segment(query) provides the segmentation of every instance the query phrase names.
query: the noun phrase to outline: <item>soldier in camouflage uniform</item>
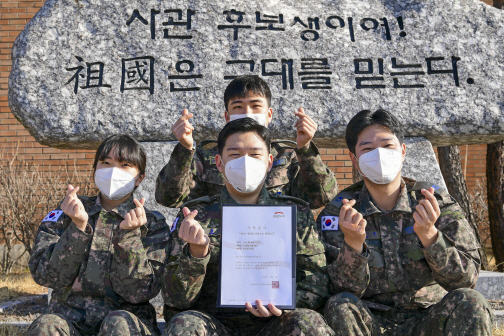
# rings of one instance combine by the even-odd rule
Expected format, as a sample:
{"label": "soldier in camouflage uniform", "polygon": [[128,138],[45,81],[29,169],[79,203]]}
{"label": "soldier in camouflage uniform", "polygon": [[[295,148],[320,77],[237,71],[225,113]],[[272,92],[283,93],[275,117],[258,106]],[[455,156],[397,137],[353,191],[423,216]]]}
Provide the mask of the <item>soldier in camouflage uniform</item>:
{"label": "soldier in camouflage uniform", "polygon": [[404,132],[398,120],[391,114],[383,110],[374,111],[362,111],[353,118],[347,127],[346,139],[354,165],[363,176],[363,180],[343,190],[325,208],[317,219],[317,227],[321,229],[328,262],[328,270],[334,295],[326,304],[324,316],[337,335],[492,335],[492,313],[488,303],[481,294],[474,290],[480,268],[477,240],[460,207],[444,189],[427,182],[418,182],[402,176],[400,171],[406,148],[403,142]]}
{"label": "soldier in camouflage uniform", "polygon": [[[316,132],[317,124],[300,109],[294,113],[299,119],[296,124],[297,130],[297,137],[296,142],[284,140],[274,141],[271,146],[271,153],[274,158],[273,167],[267,175],[265,186],[268,190],[278,194],[293,196],[309,202],[312,209],[321,207],[328,203],[337,193],[337,184],[333,173],[323,162],[315,145],[311,140]],[[181,118],[172,126],[172,131],[179,141],[172,152],[169,162],[158,175],[156,187],[156,201],[165,206],[173,208],[178,207],[189,200],[205,196],[219,195],[224,185],[222,175],[216,167],[215,156],[218,152],[215,141],[203,141],[194,149],[192,133],[194,128],[188,121],[193,115],[184,110]],[[247,115],[260,119],[265,127],[271,120],[272,116],[271,101],[271,93],[267,84],[259,76],[239,76],[229,84],[225,91],[224,98],[226,108],[225,117],[227,122],[241,115]]]}
{"label": "soldier in camouflage uniform", "polygon": [[[35,320],[29,328],[28,335],[48,336],[63,335],[159,335],[155,309],[148,301],[159,293],[166,254],[165,250],[169,237],[169,227],[161,214],[143,208],[144,200],[133,200],[132,192],[145,176],[145,155],[139,144],[128,136],[113,136],[100,145],[95,158],[95,180],[101,193],[94,197],[77,196],[78,188],[68,187],[69,193],[57,210],[53,211],[43,220],[36,237],[34,251],[29,262],[29,267],[35,281],[42,286],[53,288],[51,302],[42,315]],[[111,169],[113,178],[119,168],[133,181],[128,190],[122,187],[123,195],[114,194],[100,182],[102,169]]]}
{"label": "soldier in camouflage uniform", "polygon": [[[269,164],[259,173],[259,182],[250,193],[242,193],[233,187],[234,180],[226,178],[226,184],[219,195],[197,199],[184,204],[183,211],[179,213],[172,227],[167,263],[163,277],[162,293],[165,301],[164,314],[167,325],[163,335],[221,335],[334,335],[322,316],[313,310],[323,307],[328,295],[329,278],[323,271],[326,264],[323,246],[319,239],[308,203],[296,198],[268,192],[264,185],[264,178],[267,167],[271,167],[273,159],[268,150],[270,142],[266,129],[249,118],[229,122],[219,134],[219,150],[221,154],[216,157],[218,170],[224,172],[224,165],[231,165],[234,159],[241,159],[245,154]],[[271,304],[266,307],[257,299],[257,310],[248,303],[241,309],[224,309],[216,308],[218,289],[221,218],[222,204],[239,204],[276,205],[297,205],[297,273],[296,310],[283,312]],[[235,148],[230,150],[229,143]]]}

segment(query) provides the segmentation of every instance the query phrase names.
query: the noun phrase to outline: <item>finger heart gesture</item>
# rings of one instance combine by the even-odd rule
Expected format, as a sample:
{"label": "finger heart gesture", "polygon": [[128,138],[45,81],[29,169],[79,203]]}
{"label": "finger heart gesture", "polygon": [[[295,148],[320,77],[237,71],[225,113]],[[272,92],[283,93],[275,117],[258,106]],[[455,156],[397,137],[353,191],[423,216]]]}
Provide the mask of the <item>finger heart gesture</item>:
{"label": "finger heart gesture", "polygon": [[137,207],[125,215],[125,219],[120,223],[120,228],[126,230],[132,230],[142,226],[147,223],[146,213],[144,208],[145,198],[141,198],[141,200],[139,201],[135,199],[133,201]]}

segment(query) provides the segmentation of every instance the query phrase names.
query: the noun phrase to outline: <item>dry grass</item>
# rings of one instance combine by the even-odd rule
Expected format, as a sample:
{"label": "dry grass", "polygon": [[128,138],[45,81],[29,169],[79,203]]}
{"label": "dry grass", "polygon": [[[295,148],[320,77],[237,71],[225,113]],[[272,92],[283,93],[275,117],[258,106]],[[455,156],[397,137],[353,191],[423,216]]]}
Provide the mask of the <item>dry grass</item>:
{"label": "dry grass", "polygon": [[504,336],[504,326],[502,326],[498,328],[494,328],[493,333],[494,336]]}
{"label": "dry grass", "polygon": [[1,324],[0,327],[0,336],[20,336],[25,335],[26,331],[26,328],[19,328],[15,326],[3,324]]}
{"label": "dry grass", "polygon": [[0,301],[4,301],[14,297],[25,296],[36,294],[45,293],[48,289],[35,283],[29,272],[24,272],[22,273],[0,274]]}

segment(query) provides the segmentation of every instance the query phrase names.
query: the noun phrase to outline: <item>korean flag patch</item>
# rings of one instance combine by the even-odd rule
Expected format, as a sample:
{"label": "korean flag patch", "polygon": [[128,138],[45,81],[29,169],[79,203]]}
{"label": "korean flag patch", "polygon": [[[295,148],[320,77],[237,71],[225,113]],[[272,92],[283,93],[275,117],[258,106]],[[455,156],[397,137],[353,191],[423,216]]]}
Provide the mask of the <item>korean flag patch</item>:
{"label": "korean flag patch", "polygon": [[339,222],[339,217],[337,216],[322,216],[321,223],[321,227],[322,231],[337,231],[339,226],[338,224]]}
{"label": "korean flag patch", "polygon": [[61,210],[52,210],[43,220],[43,222],[56,222],[63,213],[63,211]]}

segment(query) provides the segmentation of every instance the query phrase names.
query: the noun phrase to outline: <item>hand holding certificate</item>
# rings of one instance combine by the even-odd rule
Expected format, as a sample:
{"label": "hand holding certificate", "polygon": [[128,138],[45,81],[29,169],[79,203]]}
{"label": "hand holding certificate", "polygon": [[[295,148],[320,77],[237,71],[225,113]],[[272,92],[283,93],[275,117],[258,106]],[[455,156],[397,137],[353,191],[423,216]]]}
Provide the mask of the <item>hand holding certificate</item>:
{"label": "hand holding certificate", "polygon": [[267,317],[273,315],[281,316],[281,309],[294,309],[296,284],[295,272],[296,262],[296,206],[236,205],[223,205],[222,210],[221,256],[219,284],[218,307],[223,308],[246,307],[249,312],[259,317]]}

